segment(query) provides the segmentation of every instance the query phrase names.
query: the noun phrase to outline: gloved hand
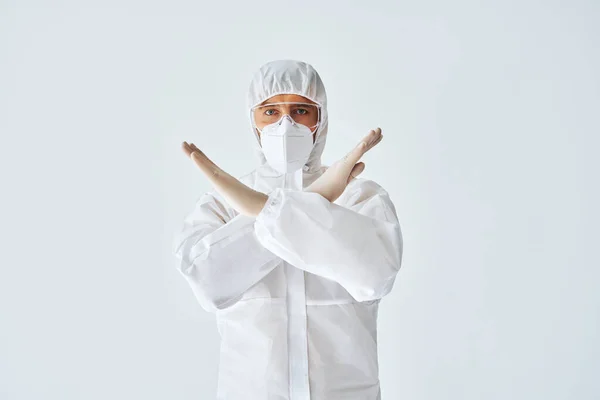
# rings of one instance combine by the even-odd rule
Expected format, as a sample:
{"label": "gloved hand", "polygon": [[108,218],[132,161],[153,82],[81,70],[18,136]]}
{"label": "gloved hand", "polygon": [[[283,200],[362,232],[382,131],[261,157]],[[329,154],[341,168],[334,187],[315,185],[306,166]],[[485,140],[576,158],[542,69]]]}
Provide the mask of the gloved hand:
{"label": "gloved hand", "polygon": [[363,155],[381,141],[383,137],[380,127],[373,130],[371,130],[368,135],[363,138],[358,145],[345,156],[329,167],[321,176],[305,189],[305,191],[315,192],[320,194],[331,202],[335,201],[343,192],[350,181],[364,171],[365,165],[363,162],[358,162]]}
{"label": "gloved hand", "polygon": [[183,142],[182,147],[187,156],[191,158],[200,169],[208,178],[215,188],[235,210],[244,215],[254,217],[258,215],[266,203],[268,196],[249,187],[238,180],[221,169],[213,162],[200,150],[192,143]]}

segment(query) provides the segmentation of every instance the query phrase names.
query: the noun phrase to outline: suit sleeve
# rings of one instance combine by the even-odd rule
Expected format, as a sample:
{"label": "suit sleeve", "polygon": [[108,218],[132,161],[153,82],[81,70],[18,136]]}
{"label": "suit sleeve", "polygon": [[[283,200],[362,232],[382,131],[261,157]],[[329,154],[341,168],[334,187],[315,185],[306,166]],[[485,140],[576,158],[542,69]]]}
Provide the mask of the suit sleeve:
{"label": "suit sleeve", "polygon": [[372,180],[357,179],[350,184],[338,201],[348,206],[332,203],[317,193],[278,188],[271,192],[264,207],[256,218],[254,225],[258,239],[263,246],[287,262],[303,270],[337,282],[342,286],[358,301],[367,301],[381,298],[390,292],[401,265],[403,240],[395,208],[387,192]]}
{"label": "suit sleeve", "polygon": [[227,205],[217,192],[207,192],[199,199],[193,211],[186,216],[182,228],[175,236],[173,242],[173,251],[178,260],[177,268],[189,284],[193,292],[203,309],[212,312],[229,307],[242,297],[244,292],[272,271],[282,261],[259,242],[254,231],[254,218],[241,215]]}

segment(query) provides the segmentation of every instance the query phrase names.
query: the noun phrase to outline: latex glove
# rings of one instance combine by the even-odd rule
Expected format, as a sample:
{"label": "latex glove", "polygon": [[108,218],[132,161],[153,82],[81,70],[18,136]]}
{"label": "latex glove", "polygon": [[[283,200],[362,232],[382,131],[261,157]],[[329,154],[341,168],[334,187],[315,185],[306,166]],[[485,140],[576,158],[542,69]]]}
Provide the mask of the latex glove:
{"label": "latex glove", "polygon": [[213,162],[200,150],[192,143],[182,142],[182,148],[188,157],[189,156],[210,181],[217,191],[228,203],[233,208],[241,214],[248,216],[255,217],[260,213],[266,203],[268,196],[249,187],[224,171]]}
{"label": "latex glove", "polygon": [[382,140],[383,136],[379,127],[374,130],[371,130],[368,135],[363,138],[355,148],[351,150],[348,154],[329,167],[321,176],[305,189],[304,191],[315,192],[320,194],[331,202],[335,201],[343,192],[350,181],[364,171],[365,165],[363,162],[358,162],[365,153],[376,145]]}

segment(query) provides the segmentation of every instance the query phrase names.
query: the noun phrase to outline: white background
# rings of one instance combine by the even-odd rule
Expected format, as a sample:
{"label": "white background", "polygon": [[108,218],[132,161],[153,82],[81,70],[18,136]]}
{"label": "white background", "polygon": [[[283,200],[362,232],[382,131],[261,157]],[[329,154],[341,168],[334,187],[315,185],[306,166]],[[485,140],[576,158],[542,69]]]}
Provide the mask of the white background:
{"label": "white background", "polygon": [[598,161],[600,98],[600,5],[594,1],[446,1],[331,2],[65,1],[0,1],[0,240],[0,399],[210,399],[215,398],[219,340],[213,315],[203,311],[175,266],[170,240],[208,183],[179,149],[181,140],[193,141],[226,170],[237,177],[255,168],[244,99],[252,73],[266,61],[290,57],[311,63],[321,74],[329,95],[330,131],[322,162],[328,165],[349,150],[370,129],[381,125],[385,139],[363,159],[367,166],[363,176],[384,185],[396,204],[404,236],[405,254],[393,292],[381,302],[379,325],[380,370],[383,400],[600,399],[600,314],[598,237]]}

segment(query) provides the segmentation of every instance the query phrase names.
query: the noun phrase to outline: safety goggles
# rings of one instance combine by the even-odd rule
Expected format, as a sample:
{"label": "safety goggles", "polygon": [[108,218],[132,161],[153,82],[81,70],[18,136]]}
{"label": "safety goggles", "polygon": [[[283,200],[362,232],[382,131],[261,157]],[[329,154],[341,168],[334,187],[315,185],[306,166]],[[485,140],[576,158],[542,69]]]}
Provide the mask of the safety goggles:
{"label": "safety goggles", "polygon": [[297,102],[277,102],[256,106],[251,109],[251,113],[255,127],[261,129],[265,126],[278,122],[285,115],[289,115],[296,123],[304,125],[312,129],[319,125],[321,114],[321,107],[317,104]]}

